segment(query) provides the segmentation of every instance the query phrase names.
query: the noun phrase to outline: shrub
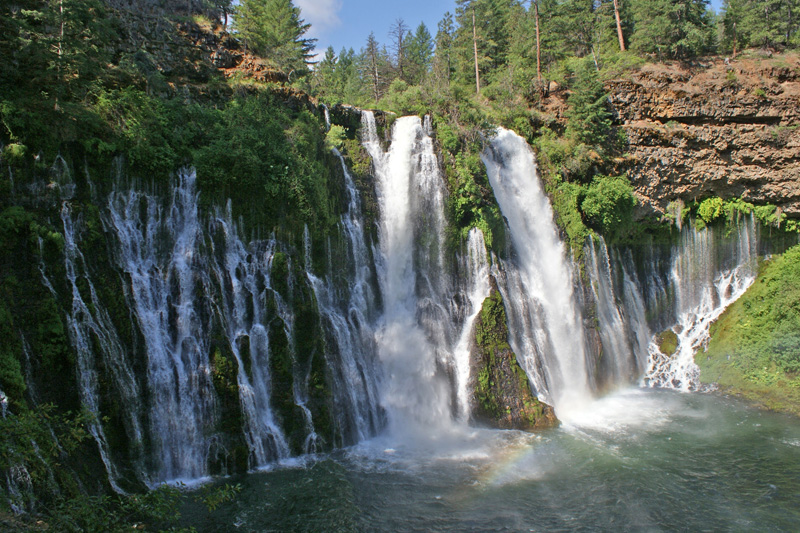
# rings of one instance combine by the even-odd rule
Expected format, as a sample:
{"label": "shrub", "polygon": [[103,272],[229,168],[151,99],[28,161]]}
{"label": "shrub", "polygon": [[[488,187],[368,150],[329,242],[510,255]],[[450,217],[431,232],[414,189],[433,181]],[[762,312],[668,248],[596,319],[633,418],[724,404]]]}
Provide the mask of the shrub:
{"label": "shrub", "polygon": [[591,227],[614,239],[619,237],[627,231],[632,224],[633,210],[636,204],[636,200],[630,183],[625,176],[601,176],[594,179],[592,183],[586,190],[580,202],[580,209]]}

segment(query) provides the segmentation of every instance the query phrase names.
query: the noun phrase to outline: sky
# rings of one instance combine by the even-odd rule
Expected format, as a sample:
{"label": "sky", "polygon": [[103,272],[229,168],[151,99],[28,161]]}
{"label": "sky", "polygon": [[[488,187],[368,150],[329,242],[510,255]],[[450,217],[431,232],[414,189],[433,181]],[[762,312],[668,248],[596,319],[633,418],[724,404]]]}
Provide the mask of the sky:
{"label": "sky", "polygon": [[[330,44],[338,54],[344,46],[357,52],[365,45],[368,35],[373,31],[379,43],[388,45],[390,41],[389,32],[396,20],[402,18],[407,26],[413,31],[423,21],[433,37],[436,33],[438,23],[447,10],[454,14],[456,6],[453,0],[294,0],[294,4],[301,9],[303,19],[312,25],[306,37],[317,38],[317,52],[321,55]],[[719,12],[723,0],[711,0],[712,7]]]}

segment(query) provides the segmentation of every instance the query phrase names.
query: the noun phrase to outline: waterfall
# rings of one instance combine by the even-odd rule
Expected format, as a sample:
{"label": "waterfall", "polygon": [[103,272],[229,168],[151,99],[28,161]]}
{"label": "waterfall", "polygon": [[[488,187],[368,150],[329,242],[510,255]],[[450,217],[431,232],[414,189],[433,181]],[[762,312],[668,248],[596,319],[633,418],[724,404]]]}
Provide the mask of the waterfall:
{"label": "waterfall", "polygon": [[273,460],[289,457],[289,447],[280,427],[274,417],[270,404],[271,384],[269,372],[269,342],[265,312],[268,299],[274,297],[270,282],[271,261],[274,253],[275,244],[273,240],[253,242],[247,248],[238,237],[236,228],[232,221],[230,205],[225,216],[213,219],[211,234],[222,234],[221,253],[223,261],[217,261],[213,267],[218,284],[221,289],[222,311],[229,346],[236,359],[238,368],[237,376],[240,404],[245,420],[244,434],[252,457],[250,462],[252,466],[262,466]]}
{"label": "waterfall", "polygon": [[381,375],[375,360],[376,347],[374,326],[378,309],[377,296],[373,290],[374,266],[365,238],[364,220],[358,191],[341,155],[334,148],[334,153],[339,159],[344,174],[347,197],[347,211],[342,217],[340,224],[345,246],[345,271],[337,274],[344,277],[344,282],[337,285],[335,272],[329,267],[329,277],[325,280],[319,279],[308,268],[306,274],[314,291],[328,339],[329,350],[335,350],[327,360],[332,377],[332,391],[336,407],[337,424],[342,432],[345,444],[352,444],[376,435],[385,425],[385,414],[380,405],[378,392]]}
{"label": "waterfall", "polygon": [[[644,304],[635,282],[620,261],[615,262],[617,269],[613,267],[606,242],[601,236],[590,238],[585,248],[586,272],[594,299],[594,307],[596,311],[597,327],[602,343],[602,353],[601,362],[607,366],[603,378],[610,379],[612,384],[628,384],[636,381],[646,368],[648,347],[652,335],[645,321]],[[614,276],[621,277],[622,291],[615,285]]]}
{"label": "waterfall", "polygon": [[149,412],[153,483],[183,479],[197,479],[207,475],[207,461],[212,445],[211,430],[217,417],[216,397],[209,369],[208,327],[201,318],[209,313],[196,294],[208,292],[209,280],[201,266],[203,259],[194,172],[181,171],[170,204],[164,209],[156,197],[133,190],[112,192],[108,200],[109,224],[119,241],[118,260],[127,280],[136,317],[146,345],[149,393]]}
{"label": "waterfall", "polygon": [[483,302],[490,294],[490,286],[489,282],[490,266],[488,261],[483,232],[477,228],[472,228],[468,234],[465,275],[465,283],[469,305],[468,314],[462,327],[461,334],[454,350],[454,354],[457,377],[457,394],[459,418],[464,421],[469,420],[470,414],[469,408],[470,404],[468,385],[470,375],[471,343],[474,322],[481,310]]}
{"label": "waterfall", "polygon": [[[117,492],[123,492],[118,483],[120,475],[116,468],[101,421],[98,374],[94,358],[99,355],[113,380],[114,392],[118,397],[127,432],[135,455],[134,460],[138,467],[142,467],[140,454],[143,443],[143,432],[139,418],[140,390],[127,358],[127,353],[97,292],[89,274],[83,253],[79,250],[70,202],[65,201],[62,206],[61,217],[64,233],[64,262],[66,275],[71,293],[71,306],[67,314],[68,335],[77,355],[76,365],[81,403],[95,417],[89,424],[89,431],[96,443],[111,486]],[[45,285],[57,299],[57,294],[47,275],[43,262],[38,266]],[[81,291],[81,285],[88,299],[88,305]],[[95,345],[100,353],[95,355]]]}
{"label": "waterfall", "polygon": [[685,390],[696,390],[699,386],[699,370],[694,361],[694,354],[708,342],[711,325],[729,305],[739,298],[754,281],[757,273],[758,243],[756,223],[751,215],[738,222],[737,226],[727,234],[723,228],[709,227],[699,230],[695,227],[683,227],[679,243],[674,248],[670,274],[671,282],[675,292],[675,325],[671,328],[677,337],[678,345],[675,354],[663,354],[654,341],[649,348],[650,359],[644,381],[647,385]]}
{"label": "waterfall", "polygon": [[590,397],[590,384],[587,370],[585,341],[580,312],[573,293],[573,270],[553,219],[553,212],[539,180],[534,154],[524,140],[513,132],[500,128],[482,157],[493,191],[508,225],[513,246],[513,255],[510,260],[496,262],[495,272],[509,318],[511,345],[530,377],[540,398],[551,403],[560,411],[578,408]]}
{"label": "waterfall", "polygon": [[[380,212],[379,236],[380,246],[376,262],[384,306],[384,313],[379,322],[377,334],[378,351],[387,379],[383,387],[382,404],[388,411],[390,428],[396,435],[415,430],[426,431],[450,419],[449,387],[439,367],[442,356],[416,319],[418,311],[430,312],[426,307],[437,306],[432,294],[437,288],[438,277],[432,272],[416,273],[415,260],[425,265],[439,264],[437,213],[417,211],[425,206],[424,196],[441,183],[431,141],[418,117],[402,117],[395,121],[390,151],[382,155],[374,128],[368,126],[365,146],[372,156],[376,177],[376,190]],[[420,227],[424,218],[434,226]],[[372,117],[365,112],[367,125]],[[419,251],[416,241],[423,241]]]}

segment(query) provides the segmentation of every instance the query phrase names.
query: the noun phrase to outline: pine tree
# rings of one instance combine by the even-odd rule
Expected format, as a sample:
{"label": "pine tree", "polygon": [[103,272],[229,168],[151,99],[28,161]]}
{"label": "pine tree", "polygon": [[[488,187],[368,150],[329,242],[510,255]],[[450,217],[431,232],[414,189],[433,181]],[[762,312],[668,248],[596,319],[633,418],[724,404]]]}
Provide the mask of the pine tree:
{"label": "pine tree", "polygon": [[429,32],[424,23],[420,23],[414,34],[408,33],[406,39],[405,47],[406,51],[406,77],[408,82],[413,85],[419,84],[423,79],[430,69],[433,53],[433,41]]}
{"label": "pine tree", "polygon": [[234,20],[235,30],[244,40],[247,47],[290,75],[301,76],[308,72],[308,62],[316,40],[303,38],[310,27],[300,17],[300,10],[289,0],[242,0],[235,11]]}
{"label": "pine tree", "polygon": [[455,61],[453,57],[453,46],[455,31],[453,17],[450,12],[446,12],[441,20],[438,24],[438,29],[436,37],[435,52],[433,62],[434,78],[442,85],[449,86],[454,69]]}
{"label": "pine tree", "polygon": [[633,11],[635,28],[631,38],[631,48],[639,53],[655,55],[659,59],[669,58],[682,59],[707,53],[712,50],[714,34],[707,0],[631,0],[631,6]]}

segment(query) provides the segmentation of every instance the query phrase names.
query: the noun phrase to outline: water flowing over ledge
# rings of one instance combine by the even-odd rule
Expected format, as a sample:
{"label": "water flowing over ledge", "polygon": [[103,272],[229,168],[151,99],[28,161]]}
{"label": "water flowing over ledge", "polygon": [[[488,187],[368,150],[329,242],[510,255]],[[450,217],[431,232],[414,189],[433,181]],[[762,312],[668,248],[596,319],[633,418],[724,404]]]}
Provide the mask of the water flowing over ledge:
{"label": "water flowing over ledge", "polygon": [[[102,415],[101,372],[118,396],[128,450],[114,449],[102,422],[89,427],[112,487],[121,492],[123,479],[132,469],[140,482],[152,487],[164,482],[201,480],[242,467],[256,471],[300,456],[380,438],[387,448],[454,446],[470,440],[470,405],[474,398],[475,324],[495,281],[507,315],[510,345],[536,397],[552,404],[566,424],[581,420],[599,395],[635,384],[691,391],[699,388],[693,355],[707,340],[710,323],[753,282],[761,247],[758,227],[751,217],[743,217],[730,229],[683,227],[676,243],[614,247],[598,236],[586,241],[583,279],[561,240],[529,146],[515,133],[500,128],[482,156],[491,186],[507,224],[510,248],[488,254],[482,232],[474,227],[454,249],[447,249],[446,184],[438,163],[430,118],[406,117],[396,119],[385,151],[372,112],[362,112],[362,144],[371,159],[378,208],[376,228],[367,227],[360,193],[340,153],[333,151],[342,170],[344,202],[337,233],[314,243],[307,227],[300,249],[273,236],[246,242],[229,206],[201,213],[194,171],[181,171],[166,195],[156,195],[118,178],[101,211],[124,292],[124,305],[131,318],[133,345],[128,347],[95,286],[92,260],[81,253],[82,217],[72,211],[72,198],[64,199],[62,211],[66,284],[51,282],[52,272],[40,264],[42,282],[58,300],[72,302],[64,311],[76,355],[81,404],[94,414]],[[661,354],[657,334],[670,329],[678,339],[675,354]],[[312,265],[315,250],[328,259],[325,267]],[[320,339],[318,344],[303,344],[307,335]],[[221,430],[233,418],[236,428]]]}

